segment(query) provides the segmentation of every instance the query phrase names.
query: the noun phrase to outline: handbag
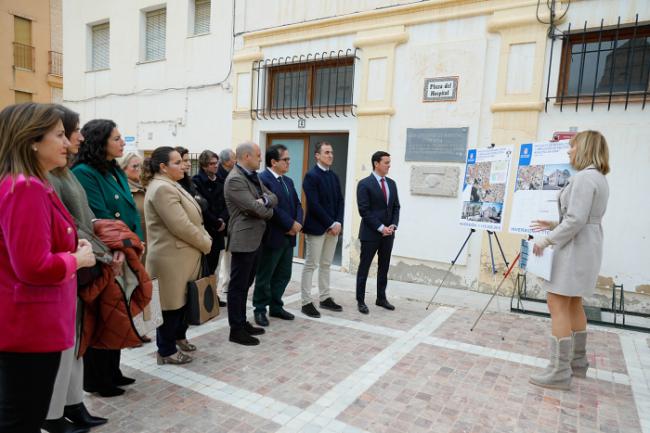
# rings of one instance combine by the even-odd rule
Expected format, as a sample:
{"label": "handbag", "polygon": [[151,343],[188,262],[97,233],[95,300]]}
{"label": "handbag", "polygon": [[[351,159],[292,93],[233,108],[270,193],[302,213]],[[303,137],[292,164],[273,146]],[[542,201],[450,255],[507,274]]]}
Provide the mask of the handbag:
{"label": "handbag", "polygon": [[207,257],[202,254],[201,265],[200,278],[196,280],[188,282],[187,286],[186,322],[191,325],[199,325],[219,315],[219,305],[217,297],[217,278],[214,273],[208,274]]}
{"label": "handbag", "polygon": [[152,278],[152,296],[149,305],[140,313],[133,317],[133,321],[135,328],[140,336],[147,335],[158,327],[162,325],[163,321],[159,292],[159,284],[157,278]]}

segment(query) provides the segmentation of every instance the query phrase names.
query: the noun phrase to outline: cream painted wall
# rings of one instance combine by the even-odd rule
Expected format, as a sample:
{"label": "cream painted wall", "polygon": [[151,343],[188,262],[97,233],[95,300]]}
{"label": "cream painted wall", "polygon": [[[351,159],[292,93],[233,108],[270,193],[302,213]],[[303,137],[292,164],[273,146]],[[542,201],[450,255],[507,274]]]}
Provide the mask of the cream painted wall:
{"label": "cream painted wall", "polygon": [[238,0],[238,7],[243,7],[246,16],[239,16],[237,27],[247,32],[271,28],[283,25],[291,24],[332,17],[341,16],[365,11],[418,2],[413,0],[330,0],[308,1],[308,7],[304,7],[307,3],[303,0],[276,0],[272,2],[265,0]]}
{"label": "cream painted wall", "polygon": [[[64,65],[64,102],[81,113],[82,122],[98,117],[109,117],[117,122],[123,135],[135,136],[140,150],[149,150],[161,145],[171,144],[187,146],[191,152],[199,152],[207,147],[213,150],[229,147],[231,139],[231,55],[232,1],[212,0],[211,33],[199,36],[191,36],[188,27],[189,1],[168,1],[167,9],[166,60],[148,63],[141,63],[140,48],[143,42],[142,13],[166,4],[159,0],[120,0],[112,1],[64,0],[64,46],[66,58]],[[90,25],[110,21],[110,70],[89,72],[90,40]]]}

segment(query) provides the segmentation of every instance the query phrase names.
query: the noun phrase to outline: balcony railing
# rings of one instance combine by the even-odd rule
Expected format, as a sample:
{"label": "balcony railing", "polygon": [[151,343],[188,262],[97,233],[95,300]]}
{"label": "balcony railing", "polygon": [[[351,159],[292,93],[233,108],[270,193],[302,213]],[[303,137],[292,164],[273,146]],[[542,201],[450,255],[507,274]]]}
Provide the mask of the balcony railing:
{"label": "balcony railing", "polygon": [[16,42],[13,43],[14,51],[14,67],[34,71],[35,55],[35,48],[32,46]]}
{"label": "balcony railing", "polygon": [[49,69],[48,74],[61,77],[62,75],[63,57],[62,53],[53,51],[49,51]]}

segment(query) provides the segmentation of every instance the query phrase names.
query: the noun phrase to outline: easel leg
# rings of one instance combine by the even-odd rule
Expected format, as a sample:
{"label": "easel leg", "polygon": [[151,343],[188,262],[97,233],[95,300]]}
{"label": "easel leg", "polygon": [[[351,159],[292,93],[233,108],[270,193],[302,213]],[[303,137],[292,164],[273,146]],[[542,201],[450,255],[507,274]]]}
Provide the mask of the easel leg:
{"label": "easel leg", "polygon": [[459,250],[455,258],[451,261],[451,265],[449,267],[440,284],[434,293],[427,305],[426,310],[428,310],[434,299],[438,293],[459,257],[469,240],[472,235],[476,230],[473,228],[471,228],[469,233]]}
{"label": "easel leg", "polygon": [[488,231],[489,248],[490,252],[491,263],[492,269],[492,273],[495,274],[497,273],[494,258],[492,243],[492,236],[494,233],[490,231]]}

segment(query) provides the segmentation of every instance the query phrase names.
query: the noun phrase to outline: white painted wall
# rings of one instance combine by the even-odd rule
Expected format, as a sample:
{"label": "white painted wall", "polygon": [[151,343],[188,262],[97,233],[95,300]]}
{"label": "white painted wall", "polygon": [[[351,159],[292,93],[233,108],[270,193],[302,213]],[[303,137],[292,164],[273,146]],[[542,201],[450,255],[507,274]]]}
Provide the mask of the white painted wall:
{"label": "white painted wall", "polygon": [[[468,147],[484,147],[489,146],[492,118],[489,106],[493,102],[499,49],[499,37],[486,32],[486,17],[474,18],[433,23],[408,27],[409,41],[396,49],[396,61],[394,103],[395,113],[391,120],[390,135],[390,151],[393,161],[391,174],[400,187],[400,199],[402,207],[399,235],[396,239],[393,254],[411,263],[415,260],[434,266],[449,262],[454,258],[469,231],[458,224],[462,202],[460,191],[465,164],[448,163],[405,162],[407,128],[469,127]],[[411,166],[446,165],[459,167],[458,198],[410,195]],[[422,96],[425,78],[459,76],[457,102],[423,103]],[[464,276],[466,286],[472,285],[478,274],[481,245],[481,232],[476,232],[459,258],[456,274]]]}
{"label": "white painted wall", "polygon": [[[563,109],[551,102],[547,112],[540,116],[538,140],[549,139],[554,131],[567,131],[571,126],[583,130],[592,129],[600,131],[608,141],[610,153],[611,172],[607,177],[611,189],[607,212],[603,220],[604,240],[605,247],[601,275],[614,278],[615,282],[624,285],[625,289],[633,291],[637,285],[650,284],[650,204],[645,186],[650,184],[650,100],[643,111],[640,103],[630,103],[626,111],[623,103],[613,103],[608,112],[606,104],[596,104],[592,113],[590,105],[579,105],[577,113],[574,105],[564,105]],[[599,27],[601,18],[605,18],[604,25],[616,25],[617,18],[621,15],[621,23],[633,23],[637,12],[641,21],[650,19],[650,2],[642,0],[634,1],[613,1],[579,2],[572,5],[566,20],[559,29],[565,30],[572,21],[572,28],[581,27],[588,21],[588,27]],[[554,47],[550,87],[550,95],[555,97],[560,64],[561,44],[557,42]],[[551,51],[549,43],[547,60]],[[545,73],[548,77],[548,62]]]}
{"label": "white painted wall", "polygon": [[[124,136],[135,136],[139,150],[151,150],[160,145],[182,145],[196,153],[208,148],[219,151],[231,144],[231,84],[230,80],[233,2],[226,0],[212,0],[211,29],[209,35],[191,36],[189,14],[192,8],[189,0],[171,0],[166,3],[160,0],[115,0],[110,2],[94,0],[64,0],[64,103],[82,114],[82,122],[98,117],[114,119]],[[140,55],[144,37],[142,12],[167,4],[166,60],[142,64]],[[110,70],[88,72],[90,39],[89,24],[110,21]]]}

